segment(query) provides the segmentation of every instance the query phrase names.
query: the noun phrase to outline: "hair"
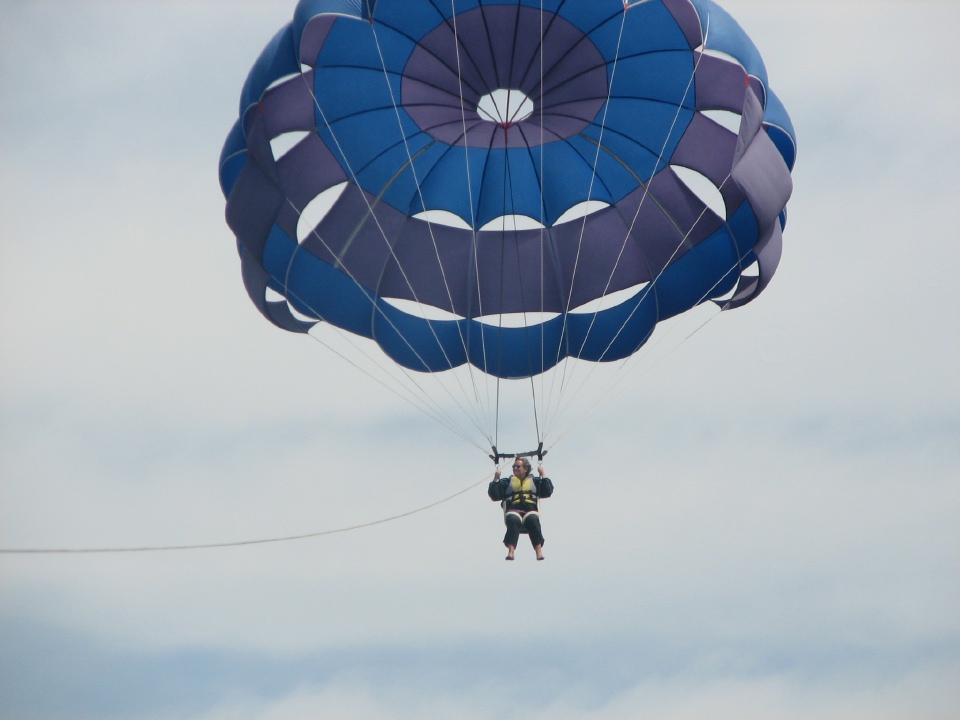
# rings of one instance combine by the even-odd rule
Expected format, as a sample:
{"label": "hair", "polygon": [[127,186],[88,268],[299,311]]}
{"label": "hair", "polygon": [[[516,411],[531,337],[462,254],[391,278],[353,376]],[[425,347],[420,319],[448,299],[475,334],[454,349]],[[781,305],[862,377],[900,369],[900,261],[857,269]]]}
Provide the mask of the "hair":
{"label": "hair", "polygon": [[514,461],[519,461],[524,467],[528,475],[531,471],[532,467],[530,461],[526,458],[521,457],[517,457]]}

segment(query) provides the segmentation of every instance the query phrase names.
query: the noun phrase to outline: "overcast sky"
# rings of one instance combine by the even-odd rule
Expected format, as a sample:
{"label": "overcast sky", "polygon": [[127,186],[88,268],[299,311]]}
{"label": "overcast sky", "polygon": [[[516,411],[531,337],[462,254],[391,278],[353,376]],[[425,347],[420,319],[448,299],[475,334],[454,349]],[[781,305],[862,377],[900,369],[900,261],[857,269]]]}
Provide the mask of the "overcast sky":
{"label": "overcast sky", "polygon": [[723,3],[761,48],[773,86],[792,116],[800,142],[783,261],[770,287],[754,304],[714,318],[660,363],[629,378],[595,416],[558,441],[545,463],[558,488],[543,512],[546,563],[521,545],[516,563],[503,563],[502,515],[484,493],[490,460],[307,338],[282,332],[262,319],[246,297],[216,175],[220,148],[237,112],[240,87],[261,47],[292,15],[294,0],[110,2],[4,0],[0,16],[0,548],[80,548],[202,544],[305,534],[383,519],[473,488],[438,507],[369,528],[291,542],[191,551],[86,555],[0,555],[0,714],[5,720],[398,718],[711,719],[943,719],[960,717],[960,310],[954,276],[960,263],[960,51],[960,3],[736,0]]}

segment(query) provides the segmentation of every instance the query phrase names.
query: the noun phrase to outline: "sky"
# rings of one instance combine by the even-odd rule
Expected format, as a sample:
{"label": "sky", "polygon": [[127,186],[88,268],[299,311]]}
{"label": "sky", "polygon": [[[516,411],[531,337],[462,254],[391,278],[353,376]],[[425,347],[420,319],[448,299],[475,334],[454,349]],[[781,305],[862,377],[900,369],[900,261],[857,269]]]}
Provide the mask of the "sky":
{"label": "sky", "polygon": [[489,718],[944,720],[960,716],[960,310],[953,276],[959,260],[960,150],[960,3],[933,0],[722,2],[754,40],[797,131],[799,152],[780,269],[758,301],[710,320],[657,364],[633,375],[554,447],[544,462],[557,491],[544,505],[545,563],[523,544],[514,563],[503,563],[502,516],[484,491],[492,466],[486,457],[308,338],[282,332],[263,320],[247,299],[217,177],[220,148],[237,112],[240,87],[259,50],[292,15],[294,0],[140,1],[7,0],[0,5],[0,517],[0,548],[102,548],[208,544],[309,534],[369,523],[450,500],[397,520],[295,541],[169,552],[85,554],[0,554],[0,716],[7,720],[222,720]]}

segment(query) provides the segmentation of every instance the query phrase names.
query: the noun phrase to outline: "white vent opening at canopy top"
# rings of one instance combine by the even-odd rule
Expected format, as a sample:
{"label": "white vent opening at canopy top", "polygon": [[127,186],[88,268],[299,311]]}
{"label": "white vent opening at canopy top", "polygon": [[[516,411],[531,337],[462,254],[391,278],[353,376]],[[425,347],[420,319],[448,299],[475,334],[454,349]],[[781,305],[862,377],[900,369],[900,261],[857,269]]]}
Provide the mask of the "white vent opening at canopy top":
{"label": "white vent opening at canopy top", "polygon": [[503,127],[510,127],[528,118],[534,112],[534,102],[518,89],[498,89],[481,97],[477,106],[477,111],[481,119],[494,123]]}

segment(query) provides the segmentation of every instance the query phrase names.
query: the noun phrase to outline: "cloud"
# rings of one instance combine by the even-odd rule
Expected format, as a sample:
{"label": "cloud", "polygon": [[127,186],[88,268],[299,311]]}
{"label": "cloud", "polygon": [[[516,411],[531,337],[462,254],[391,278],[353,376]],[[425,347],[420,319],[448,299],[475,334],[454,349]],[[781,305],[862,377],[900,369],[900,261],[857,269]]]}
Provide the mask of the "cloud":
{"label": "cloud", "polygon": [[[36,713],[46,718],[175,717],[209,720],[221,717],[269,719],[293,718],[304,712],[331,714],[337,717],[411,718],[447,712],[462,718],[490,718],[517,711],[531,717],[589,718],[668,717],[845,717],[897,717],[906,707],[927,717],[948,717],[953,696],[946,683],[960,662],[960,646],[956,642],[914,646],[820,644],[814,639],[803,647],[767,645],[746,639],[708,642],[657,635],[612,634],[600,642],[542,642],[535,632],[518,651],[506,641],[456,643],[436,637],[424,643],[396,645],[353,643],[318,652],[277,655],[187,647],[159,650],[125,650],[57,628],[18,623],[15,631],[5,632],[4,675],[11,683],[1,703],[7,718]],[[44,665],[23,660],[29,657],[44,657]]]}

